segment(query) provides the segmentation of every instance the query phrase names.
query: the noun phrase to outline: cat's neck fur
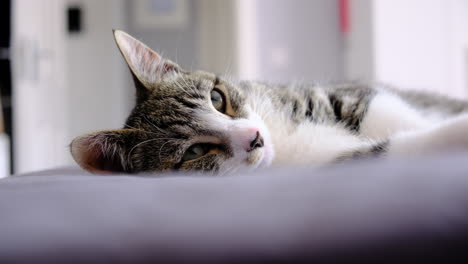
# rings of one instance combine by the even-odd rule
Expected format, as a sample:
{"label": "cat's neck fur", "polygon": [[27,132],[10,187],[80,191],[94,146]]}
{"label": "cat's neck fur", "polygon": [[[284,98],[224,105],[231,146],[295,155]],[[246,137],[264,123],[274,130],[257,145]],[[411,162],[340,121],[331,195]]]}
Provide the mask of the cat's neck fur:
{"label": "cat's neck fur", "polygon": [[[365,144],[370,144],[368,140],[359,137],[349,131],[339,124],[320,124],[304,120],[298,123],[291,119],[291,110],[286,107],[280,107],[275,102],[278,96],[275,92],[275,90],[258,83],[254,83],[248,91],[248,103],[252,109],[265,123],[268,128],[273,144],[275,155],[272,164],[274,166],[290,165],[292,160],[296,165],[308,165],[313,164],[319,166],[331,162],[341,153],[345,153]],[[287,90],[294,91],[294,89],[288,89]]]}

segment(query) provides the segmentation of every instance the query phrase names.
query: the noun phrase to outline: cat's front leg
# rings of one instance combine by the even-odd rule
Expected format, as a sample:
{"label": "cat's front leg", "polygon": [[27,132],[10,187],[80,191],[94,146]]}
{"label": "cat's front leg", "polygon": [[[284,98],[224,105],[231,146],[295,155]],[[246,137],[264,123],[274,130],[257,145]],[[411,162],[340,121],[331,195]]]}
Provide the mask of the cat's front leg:
{"label": "cat's front leg", "polygon": [[387,148],[388,155],[395,156],[412,156],[429,153],[433,153],[468,150],[468,115],[465,114],[448,120],[439,124],[423,130],[399,133],[392,137]]}
{"label": "cat's front leg", "polygon": [[397,96],[388,92],[379,92],[370,102],[365,116],[362,121],[359,132],[366,137],[375,140],[383,140],[389,138],[398,133],[404,131],[411,131],[425,129],[430,126],[432,122],[426,118],[418,111],[405,102]]}
{"label": "cat's front leg", "polygon": [[367,145],[341,155],[337,160],[339,161],[351,159],[386,156],[391,157],[418,156],[426,154],[430,154],[439,153],[468,150],[468,115],[461,115],[461,116],[450,119],[437,125],[432,126],[426,129],[397,133],[388,139],[379,141],[373,144]]}

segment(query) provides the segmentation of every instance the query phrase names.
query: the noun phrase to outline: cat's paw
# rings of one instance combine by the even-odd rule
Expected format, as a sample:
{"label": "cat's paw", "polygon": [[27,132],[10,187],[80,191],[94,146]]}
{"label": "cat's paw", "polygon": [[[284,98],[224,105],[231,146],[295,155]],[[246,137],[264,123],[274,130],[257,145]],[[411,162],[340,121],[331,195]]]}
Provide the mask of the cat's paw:
{"label": "cat's paw", "polygon": [[443,152],[468,150],[468,115],[461,115],[461,116],[450,119],[440,124],[434,126],[428,129],[403,133],[397,135],[391,139],[389,149],[389,154],[395,154],[399,155],[404,154],[419,154]]}

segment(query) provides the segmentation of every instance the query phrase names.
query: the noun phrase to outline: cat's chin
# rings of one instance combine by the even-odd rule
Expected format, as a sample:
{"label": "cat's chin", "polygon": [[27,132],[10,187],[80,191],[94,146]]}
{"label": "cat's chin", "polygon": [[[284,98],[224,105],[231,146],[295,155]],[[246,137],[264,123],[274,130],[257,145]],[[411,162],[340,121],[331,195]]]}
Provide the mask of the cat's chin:
{"label": "cat's chin", "polygon": [[274,153],[272,144],[267,144],[263,149],[263,156],[261,161],[258,167],[261,168],[269,167],[272,163],[274,157]]}
{"label": "cat's chin", "polygon": [[273,149],[271,145],[272,144],[268,144],[263,147],[255,150],[249,156],[246,160],[246,161],[251,167],[256,168],[263,168],[268,167],[271,165],[274,155]]}

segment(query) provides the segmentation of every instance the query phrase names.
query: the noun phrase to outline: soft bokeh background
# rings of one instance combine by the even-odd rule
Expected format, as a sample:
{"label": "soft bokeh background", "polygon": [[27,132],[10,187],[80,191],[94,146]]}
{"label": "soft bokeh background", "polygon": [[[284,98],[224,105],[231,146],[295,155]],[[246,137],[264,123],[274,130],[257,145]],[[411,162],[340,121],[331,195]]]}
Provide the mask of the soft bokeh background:
{"label": "soft bokeh background", "polygon": [[[468,0],[200,0],[2,0],[1,63],[1,87],[5,130],[13,144],[12,165],[16,173],[73,164],[67,145],[76,136],[91,130],[120,128],[134,103],[134,92],[129,73],[115,45],[111,32],[113,28],[123,29],[187,69],[201,69],[228,74],[241,78],[283,82],[294,81],[308,81],[373,80],[388,83],[406,89],[424,89],[462,98],[468,97]],[[6,165],[9,154],[5,146],[1,157]]]}

